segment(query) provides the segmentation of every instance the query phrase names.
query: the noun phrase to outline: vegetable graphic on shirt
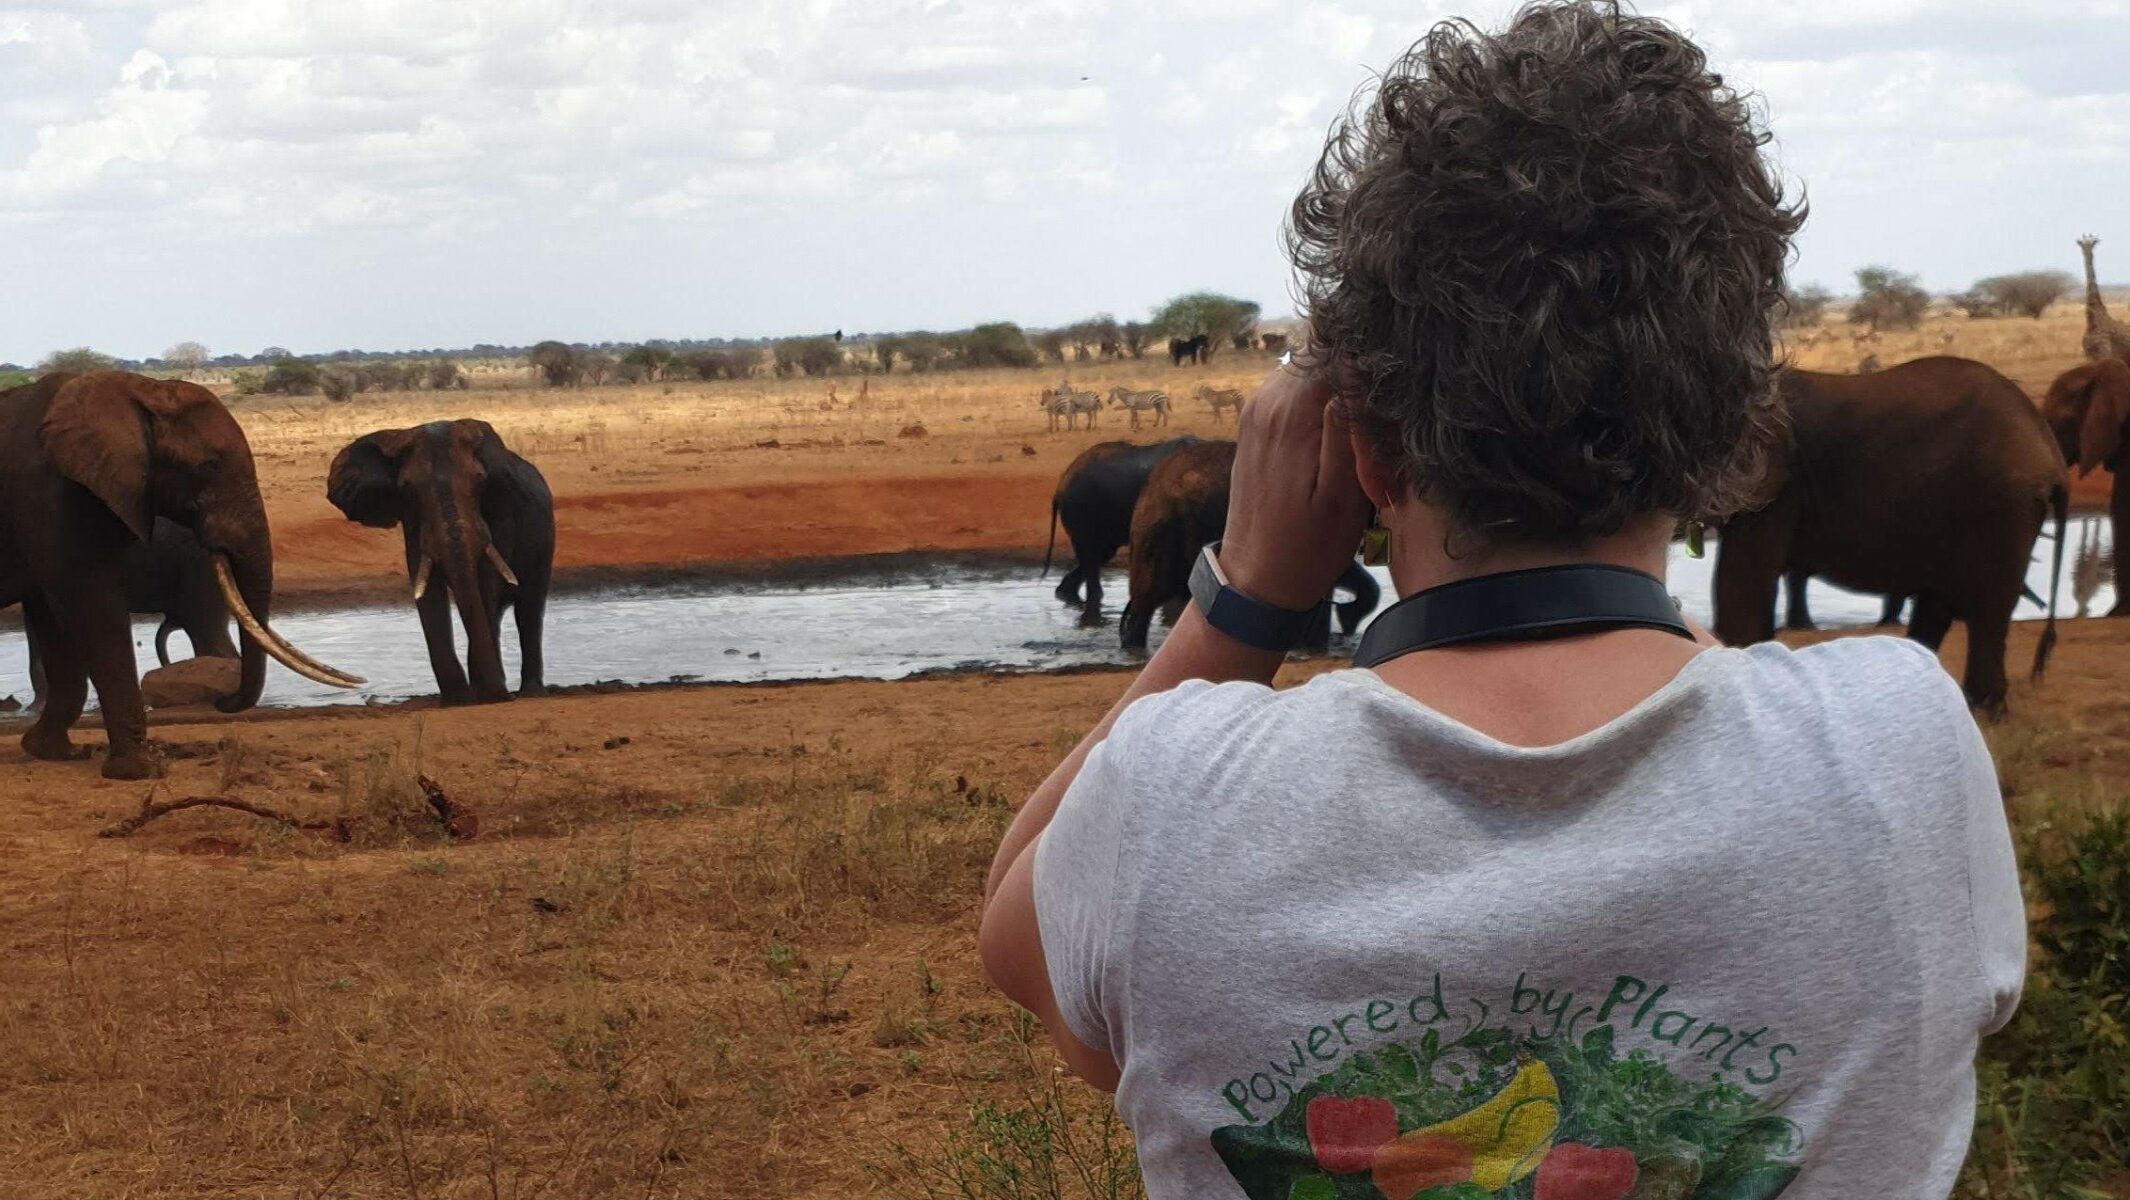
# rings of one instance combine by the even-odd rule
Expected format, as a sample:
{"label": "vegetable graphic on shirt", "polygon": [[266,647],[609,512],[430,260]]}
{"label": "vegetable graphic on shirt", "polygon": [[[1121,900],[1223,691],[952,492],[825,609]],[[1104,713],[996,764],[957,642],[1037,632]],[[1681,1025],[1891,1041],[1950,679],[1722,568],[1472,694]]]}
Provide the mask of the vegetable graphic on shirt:
{"label": "vegetable graphic on shirt", "polygon": [[[1469,1180],[1491,1193],[1535,1171],[1548,1148],[1560,1117],[1560,1094],[1552,1073],[1542,1060],[1524,1061],[1508,1084],[1486,1102],[1456,1117],[1405,1135],[1377,1152],[1375,1183],[1392,1200],[1406,1200],[1424,1188]],[[1439,1144],[1447,1141],[1461,1147],[1468,1157],[1468,1172],[1447,1178],[1430,1178],[1424,1168],[1442,1163]]]}
{"label": "vegetable graphic on shirt", "polygon": [[1640,1170],[1634,1154],[1626,1149],[1600,1149],[1568,1141],[1554,1147],[1539,1164],[1533,1200],[1622,1200],[1633,1190]]}
{"label": "vegetable graphic on shirt", "polygon": [[1306,1131],[1318,1165],[1331,1174],[1352,1174],[1368,1170],[1375,1161],[1378,1148],[1398,1136],[1398,1118],[1394,1107],[1387,1100],[1365,1096],[1348,1099],[1325,1096],[1310,1100],[1306,1109]]}

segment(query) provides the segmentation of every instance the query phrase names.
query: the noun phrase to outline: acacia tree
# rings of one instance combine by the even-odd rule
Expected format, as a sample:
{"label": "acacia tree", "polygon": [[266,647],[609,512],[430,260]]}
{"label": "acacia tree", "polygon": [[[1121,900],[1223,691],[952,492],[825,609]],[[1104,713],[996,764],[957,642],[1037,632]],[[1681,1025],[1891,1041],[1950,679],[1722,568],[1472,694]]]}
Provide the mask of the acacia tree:
{"label": "acacia tree", "polygon": [[1973,289],[1974,293],[1991,301],[2002,312],[2040,319],[2049,307],[2075,286],[2076,281],[2069,273],[2058,270],[2034,270],[1986,278],[1978,282]]}
{"label": "acacia tree", "polygon": [[52,352],[40,363],[39,369],[44,372],[84,372],[114,369],[118,363],[116,359],[86,346]]}
{"label": "acacia tree", "polygon": [[1860,295],[1849,311],[1849,322],[1867,324],[1874,331],[1882,329],[1910,329],[1919,324],[1929,305],[1929,295],[1919,284],[1915,276],[1883,266],[1868,266],[1855,272]]}
{"label": "acacia tree", "polygon": [[1785,292],[1784,303],[1781,315],[1781,324],[1787,327],[1802,327],[1820,324],[1833,297],[1828,289],[1818,284],[1810,284],[1802,288],[1790,289]]}
{"label": "acacia tree", "polygon": [[182,341],[166,349],[162,357],[166,363],[188,376],[204,368],[209,359],[209,352],[206,346],[196,341]]}
{"label": "acacia tree", "polygon": [[528,361],[539,371],[548,387],[575,386],[582,375],[577,352],[571,347],[558,341],[548,340],[536,344],[528,354]]}
{"label": "acacia tree", "polygon": [[1236,337],[1253,329],[1261,309],[1256,302],[1210,292],[1193,292],[1173,298],[1155,312],[1151,325],[1166,336],[1189,338],[1202,335],[1208,338],[1208,349],[1233,342]]}

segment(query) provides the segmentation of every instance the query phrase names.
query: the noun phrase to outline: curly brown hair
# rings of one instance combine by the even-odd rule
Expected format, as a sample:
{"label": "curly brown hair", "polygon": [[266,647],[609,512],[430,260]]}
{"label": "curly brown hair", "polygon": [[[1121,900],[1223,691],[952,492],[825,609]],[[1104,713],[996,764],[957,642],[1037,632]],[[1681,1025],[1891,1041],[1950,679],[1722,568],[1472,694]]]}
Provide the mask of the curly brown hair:
{"label": "curly brown hair", "polygon": [[1309,329],[1304,361],[1332,373],[1346,414],[1403,486],[1449,513],[1454,530],[1479,541],[1577,544],[1615,532],[1639,513],[1715,521],[1751,503],[1780,426],[1771,325],[1803,203],[1789,205],[1761,149],[1769,142],[1748,101],[1710,70],[1702,50],[1666,23],[1588,0],[1552,0],[1524,7],[1498,36],[1461,21],[1441,23],[1398,60],[1333,128],[1313,178],[1294,203],[1287,236]]}

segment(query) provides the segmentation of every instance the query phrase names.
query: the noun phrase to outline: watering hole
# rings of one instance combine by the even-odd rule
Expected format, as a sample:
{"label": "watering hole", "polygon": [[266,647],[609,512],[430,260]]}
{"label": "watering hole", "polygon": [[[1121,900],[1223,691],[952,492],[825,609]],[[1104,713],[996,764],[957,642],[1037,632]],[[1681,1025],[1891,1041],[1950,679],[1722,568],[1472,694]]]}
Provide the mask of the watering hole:
{"label": "watering hole", "polygon": [[[551,595],[545,635],[548,685],[680,682],[752,682],[846,678],[893,679],[921,672],[1034,670],[1133,662],[1119,647],[1116,617],[1128,591],[1122,570],[1105,575],[1105,625],[1087,629],[1051,594],[1062,568],[1039,580],[1035,565],[974,566],[958,561],[797,585],[691,582]],[[323,687],[271,665],[262,704],[294,707],[433,696],[436,688],[412,604],[289,612],[274,619],[275,627],[313,656],[367,678],[367,686],[355,692]],[[1878,620],[1882,600],[1813,581],[1808,599],[1814,620],[1823,628],[1869,626]],[[1667,581],[1692,617],[1710,622],[1714,545],[1698,560],[1674,545]],[[2106,520],[2084,517],[2072,523],[2058,608],[2063,617],[2076,613],[2074,582],[2081,553],[2098,560],[2110,550]],[[0,638],[0,691],[27,700],[30,693],[23,639],[16,633]],[[2047,597],[2050,542],[2041,541],[2027,578],[2036,595]],[[144,668],[154,666],[153,618],[136,622],[136,654]],[[503,659],[513,687],[518,679],[516,629],[506,616]],[[2104,577],[2090,598],[2090,611],[2104,613],[2113,602],[2112,582]],[[2039,619],[2042,609],[2023,600],[2017,617]],[[173,656],[190,653],[182,633],[172,635]],[[1333,653],[1351,653],[1352,639],[1334,636]],[[1387,573],[1376,570],[1387,603],[1391,595]],[[1157,621],[1151,637],[1156,646],[1166,632]]]}

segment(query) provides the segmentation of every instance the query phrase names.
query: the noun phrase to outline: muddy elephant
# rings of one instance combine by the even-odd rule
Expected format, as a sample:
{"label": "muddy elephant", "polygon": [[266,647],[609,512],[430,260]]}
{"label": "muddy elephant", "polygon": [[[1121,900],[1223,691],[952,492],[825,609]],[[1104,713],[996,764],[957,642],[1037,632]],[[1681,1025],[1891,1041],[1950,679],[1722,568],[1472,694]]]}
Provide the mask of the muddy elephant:
{"label": "muddy elephant", "polygon": [[[1120,622],[1122,646],[1128,650],[1144,651],[1154,614],[1159,610],[1172,622],[1187,601],[1189,575],[1203,546],[1223,536],[1236,443],[1225,440],[1197,442],[1178,448],[1152,469],[1135,505],[1130,528],[1130,596]],[[1358,562],[1351,563],[1334,588],[1351,593],[1353,600],[1322,606],[1316,625],[1302,643],[1303,650],[1321,654],[1328,646],[1331,615],[1336,608],[1341,630],[1351,635],[1380,602],[1380,589],[1373,576]]]}
{"label": "muddy elephant", "polygon": [[1208,335],[1201,333],[1188,338],[1174,337],[1169,341],[1169,351],[1173,366],[1180,366],[1187,361],[1196,364],[1201,363],[1208,357],[1211,343]]}
{"label": "muddy elephant", "polygon": [[[133,614],[155,614],[163,618],[153,639],[159,665],[170,665],[169,640],[172,633],[185,633],[195,657],[239,658],[239,650],[230,632],[230,611],[216,580],[211,555],[190,528],[158,516],[148,539],[136,542],[125,552],[124,573],[128,610]],[[33,637],[27,642],[34,708],[40,708],[47,688],[40,651]]]}
{"label": "muddy elephant", "polygon": [[[2125,481],[2125,447],[2130,445],[2130,366],[2114,357],[2073,367],[2051,383],[2042,407],[2043,416],[2057,439],[2063,455],[2082,478],[2096,468],[2106,468],[2113,476],[2109,505],[2111,545],[2121,547],[2121,533],[2130,522],[2130,484]],[[2113,617],[2130,614],[2130,555],[2115,554],[2115,600],[2107,615]]]}
{"label": "muddy elephant", "polygon": [[1061,522],[1076,560],[1054,591],[1061,602],[1082,607],[1082,624],[1100,625],[1101,573],[1118,549],[1128,544],[1133,508],[1149,474],[1163,459],[1198,439],[1189,436],[1145,445],[1120,440],[1098,443],[1079,454],[1062,474],[1052,497],[1050,538],[1043,569],[1048,574]]}
{"label": "muddy elephant", "polygon": [[279,638],[267,623],[272,601],[273,563],[270,532],[247,441],[235,420],[211,392],[198,385],[117,372],[55,373],[0,394],[0,606],[22,603],[26,632],[38,645],[48,684],[45,709],[21,741],[30,756],[51,761],[79,757],[68,736],[94,682],[109,743],[103,775],[124,780],[157,777],[163,769],[148,747],[125,583],[127,555],[164,517],[188,528],[208,553],[218,589],[243,630],[239,689],[217,703],[225,713],[249,708],[260,699],[268,655],[314,681],[352,688],[363,681],[312,660]]}
{"label": "muddy elephant", "polygon": [[[1776,592],[1786,571],[1798,570],[1855,591],[1916,597],[1909,636],[1935,649],[1955,619],[1968,627],[1968,653],[1963,689],[1970,704],[1994,716],[2006,706],[2005,643],[2035,541],[2051,511],[2056,517],[2058,572],[2069,500],[2063,458],[2041,415],[2015,384],[1982,363],[1938,356],[1910,362],[1865,377],[1787,370],[1780,381],[1791,430],[1775,465],[1773,497],[1762,509],[1733,518],[1721,535],[1715,574],[1716,635],[1733,646],[1772,638]],[[2039,674],[2054,640],[2054,584],[2048,625],[2034,659]]]}
{"label": "muddy elephant", "polygon": [[[490,424],[469,418],[370,433],[345,446],[332,461],[327,480],[327,498],[350,519],[375,528],[402,528],[408,578],[443,704],[502,701],[511,698],[500,655],[501,619],[505,609],[514,609],[521,654],[519,696],[544,695],[542,626],[552,573],[555,532],[552,494],[537,467],[507,448]],[[467,638],[467,662],[463,670],[453,644],[452,607],[455,602]],[[431,586],[440,572],[443,586]]]}

